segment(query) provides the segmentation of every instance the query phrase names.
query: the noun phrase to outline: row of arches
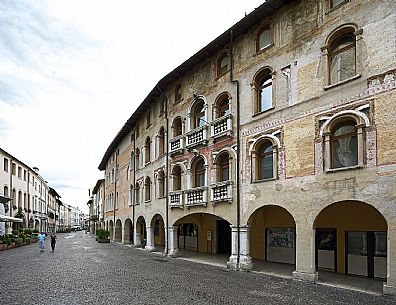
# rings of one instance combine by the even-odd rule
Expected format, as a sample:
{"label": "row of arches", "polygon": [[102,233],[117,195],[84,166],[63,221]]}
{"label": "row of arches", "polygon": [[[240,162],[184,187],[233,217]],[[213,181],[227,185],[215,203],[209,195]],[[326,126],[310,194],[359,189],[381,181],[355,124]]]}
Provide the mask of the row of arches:
{"label": "row of arches", "polygon": [[[279,205],[268,205],[257,208],[248,218],[245,225],[241,227],[239,234],[243,235],[242,240],[247,239],[247,245],[241,244],[241,253],[257,262],[260,261],[287,264],[299,269],[297,257],[305,254],[310,246],[314,249],[313,264],[314,270],[350,274],[382,279],[387,278],[387,258],[388,254],[387,241],[388,224],[385,218],[374,206],[358,201],[352,201],[348,200],[334,203],[322,209],[310,224],[300,224],[296,212]],[[237,234],[236,226],[232,223],[231,219],[225,219],[215,214],[203,213],[192,213],[174,221],[167,229],[162,215],[156,214],[146,222],[146,218],[141,214],[137,219],[133,229],[131,219],[126,219],[123,224],[119,218],[114,225],[112,220],[106,221],[106,227],[110,232],[110,238],[115,241],[122,241],[144,247],[148,250],[165,251],[166,242],[165,235],[169,234],[168,252],[191,251],[201,253],[234,255],[236,245],[231,242],[237,240],[233,235]],[[314,230],[313,244],[306,243],[308,239],[301,235],[310,230]]]}

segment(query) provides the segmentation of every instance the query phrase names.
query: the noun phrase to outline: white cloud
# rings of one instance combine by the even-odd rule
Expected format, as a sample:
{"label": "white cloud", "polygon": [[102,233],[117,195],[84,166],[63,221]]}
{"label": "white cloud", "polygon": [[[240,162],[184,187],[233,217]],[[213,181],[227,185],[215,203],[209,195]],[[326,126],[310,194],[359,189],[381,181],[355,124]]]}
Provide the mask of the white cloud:
{"label": "white cloud", "polygon": [[228,1],[126,1],[70,0],[52,1],[48,0],[30,1],[2,0],[0,4],[0,146],[7,151],[31,166],[38,166],[43,177],[60,193],[64,202],[86,209],[88,191],[102,175],[97,167],[107,147],[123,124],[160,79],[219,35],[259,5],[263,1],[246,1],[232,3]]}

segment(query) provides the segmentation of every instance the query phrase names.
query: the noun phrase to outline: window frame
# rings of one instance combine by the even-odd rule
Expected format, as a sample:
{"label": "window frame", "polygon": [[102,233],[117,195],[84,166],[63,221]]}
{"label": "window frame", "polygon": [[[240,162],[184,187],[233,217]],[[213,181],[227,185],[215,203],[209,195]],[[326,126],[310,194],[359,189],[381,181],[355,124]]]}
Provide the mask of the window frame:
{"label": "window frame", "polygon": [[[275,99],[276,95],[275,93],[276,89],[275,84],[275,72],[269,67],[264,67],[258,71],[254,76],[253,81],[251,84],[252,92],[253,104],[252,109],[253,107],[253,116],[261,114],[271,110],[275,108]],[[267,89],[265,88],[271,87],[271,99],[269,108],[262,109],[261,106],[262,103],[261,94],[262,89]],[[271,80],[270,84],[261,85],[266,79]]]}

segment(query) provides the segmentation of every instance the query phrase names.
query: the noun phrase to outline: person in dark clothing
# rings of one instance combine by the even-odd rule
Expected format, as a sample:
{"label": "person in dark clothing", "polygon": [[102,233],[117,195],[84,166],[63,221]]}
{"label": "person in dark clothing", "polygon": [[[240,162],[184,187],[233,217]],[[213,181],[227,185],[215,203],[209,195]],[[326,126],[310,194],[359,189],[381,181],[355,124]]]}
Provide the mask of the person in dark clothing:
{"label": "person in dark clothing", "polygon": [[53,252],[55,250],[56,240],[56,235],[54,232],[51,236],[51,246]]}

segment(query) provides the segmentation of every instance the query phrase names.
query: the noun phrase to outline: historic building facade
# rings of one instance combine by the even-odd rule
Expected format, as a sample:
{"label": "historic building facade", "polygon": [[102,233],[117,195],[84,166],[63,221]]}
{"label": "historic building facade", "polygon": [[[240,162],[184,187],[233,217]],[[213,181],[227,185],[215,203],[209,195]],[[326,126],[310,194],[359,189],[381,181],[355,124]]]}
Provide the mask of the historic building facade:
{"label": "historic building facade", "polygon": [[316,281],[320,270],[384,279],[384,293],[396,294],[396,232],[395,228],[396,180],[396,138],[393,128],[395,120],[396,79],[395,6],[393,2],[308,0],[296,1],[267,1],[159,81],[118,133],[108,148],[99,166],[105,176],[103,201],[104,227],[108,228],[114,241],[131,242],[148,250],[162,249],[167,255],[176,255],[186,250],[215,254],[229,254],[228,267],[250,271],[257,260],[285,263],[295,266],[293,276],[297,279]]}

